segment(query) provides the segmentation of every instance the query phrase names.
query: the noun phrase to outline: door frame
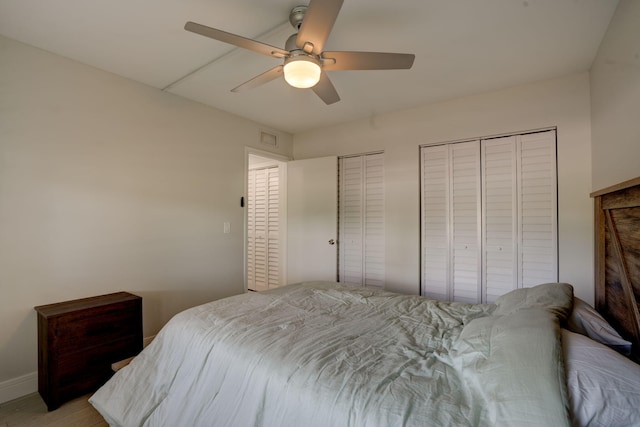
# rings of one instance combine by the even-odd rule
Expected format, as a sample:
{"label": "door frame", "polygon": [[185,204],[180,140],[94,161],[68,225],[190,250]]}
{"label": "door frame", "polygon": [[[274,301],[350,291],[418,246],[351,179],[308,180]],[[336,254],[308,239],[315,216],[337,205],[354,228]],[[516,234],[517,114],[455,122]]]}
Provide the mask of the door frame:
{"label": "door frame", "polygon": [[[244,292],[248,292],[248,278],[247,274],[248,254],[248,208],[248,186],[249,164],[249,156],[252,155],[281,162],[285,164],[280,170],[281,174],[279,179],[281,184],[286,183],[286,163],[293,159],[290,157],[251,147],[245,147],[244,160],[244,173],[243,198],[244,202],[243,211],[243,280]],[[281,283],[286,284],[287,274],[286,253],[287,255],[287,232],[286,209],[281,209],[280,216],[280,237],[279,241],[282,255],[280,268],[281,270]],[[286,185],[280,185],[280,207],[287,207],[287,196]]]}

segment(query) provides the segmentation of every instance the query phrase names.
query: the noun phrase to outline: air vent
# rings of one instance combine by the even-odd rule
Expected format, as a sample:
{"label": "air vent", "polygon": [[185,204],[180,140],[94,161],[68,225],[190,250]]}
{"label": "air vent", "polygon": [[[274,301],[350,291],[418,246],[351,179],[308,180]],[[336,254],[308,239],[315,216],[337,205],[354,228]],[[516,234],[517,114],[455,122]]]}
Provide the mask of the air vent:
{"label": "air vent", "polygon": [[267,133],[268,132],[261,132],[260,137],[260,143],[271,147],[277,147],[277,138],[275,135]]}

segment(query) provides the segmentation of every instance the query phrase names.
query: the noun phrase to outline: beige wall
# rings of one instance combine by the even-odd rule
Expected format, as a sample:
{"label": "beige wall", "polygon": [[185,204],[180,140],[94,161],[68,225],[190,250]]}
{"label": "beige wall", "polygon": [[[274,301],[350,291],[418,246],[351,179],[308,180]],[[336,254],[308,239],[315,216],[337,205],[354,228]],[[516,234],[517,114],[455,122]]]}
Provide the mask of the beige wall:
{"label": "beige wall", "polygon": [[433,105],[378,116],[372,115],[369,119],[294,135],[294,158],[299,159],[331,155],[346,155],[381,150],[385,153],[386,222],[386,276],[387,289],[407,293],[417,293],[419,289],[419,145],[556,126],[558,130],[559,227],[559,266],[560,280],[572,283],[578,296],[588,301],[593,302],[593,250],[592,201],[589,196],[591,180],[589,78],[587,73],[511,88]]}
{"label": "beige wall", "polygon": [[599,49],[591,70],[593,176],[592,190],[598,190],[640,176],[640,0],[621,0]]}
{"label": "beige wall", "polygon": [[[265,147],[258,144],[261,125],[0,37],[0,232],[0,402],[7,387],[17,390],[32,387],[37,366],[35,305],[44,304],[124,290],[143,296],[145,335],[153,334],[176,312],[192,305],[243,292],[243,211],[238,202],[244,191],[245,146]],[[291,155],[291,136],[279,133],[280,154]],[[223,222],[231,223],[231,233],[223,235]]]}

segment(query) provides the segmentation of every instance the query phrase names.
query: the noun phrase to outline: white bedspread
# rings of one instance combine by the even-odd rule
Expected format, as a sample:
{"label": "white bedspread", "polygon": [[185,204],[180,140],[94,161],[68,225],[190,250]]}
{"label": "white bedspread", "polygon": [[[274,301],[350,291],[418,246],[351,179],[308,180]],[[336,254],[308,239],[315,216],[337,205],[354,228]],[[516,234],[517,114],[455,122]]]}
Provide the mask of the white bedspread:
{"label": "white bedspread", "polygon": [[[544,310],[526,309],[500,316],[492,315],[497,306],[436,302],[425,298],[347,287],[332,283],[305,283],[262,293],[251,293],[212,302],[176,315],[145,350],[89,399],[112,426],[468,426],[472,425],[569,426],[560,344],[555,317]],[[464,339],[458,339],[466,324],[474,327],[465,328]]]}

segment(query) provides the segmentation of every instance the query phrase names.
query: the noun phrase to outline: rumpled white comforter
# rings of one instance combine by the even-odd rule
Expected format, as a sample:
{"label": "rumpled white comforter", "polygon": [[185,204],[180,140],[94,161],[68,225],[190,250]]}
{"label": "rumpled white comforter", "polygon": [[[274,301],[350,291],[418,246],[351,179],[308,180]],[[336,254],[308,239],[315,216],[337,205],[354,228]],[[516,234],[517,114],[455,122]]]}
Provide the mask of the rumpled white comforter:
{"label": "rumpled white comforter", "polygon": [[111,426],[474,426],[569,426],[569,421],[558,322],[554,311],[517,302],[504,306],[437,302],[425,298],[344,286],[334,283],[312,282],[261,293],[250,293],[208,303],[175,315],[149,346],[89,399]]}

